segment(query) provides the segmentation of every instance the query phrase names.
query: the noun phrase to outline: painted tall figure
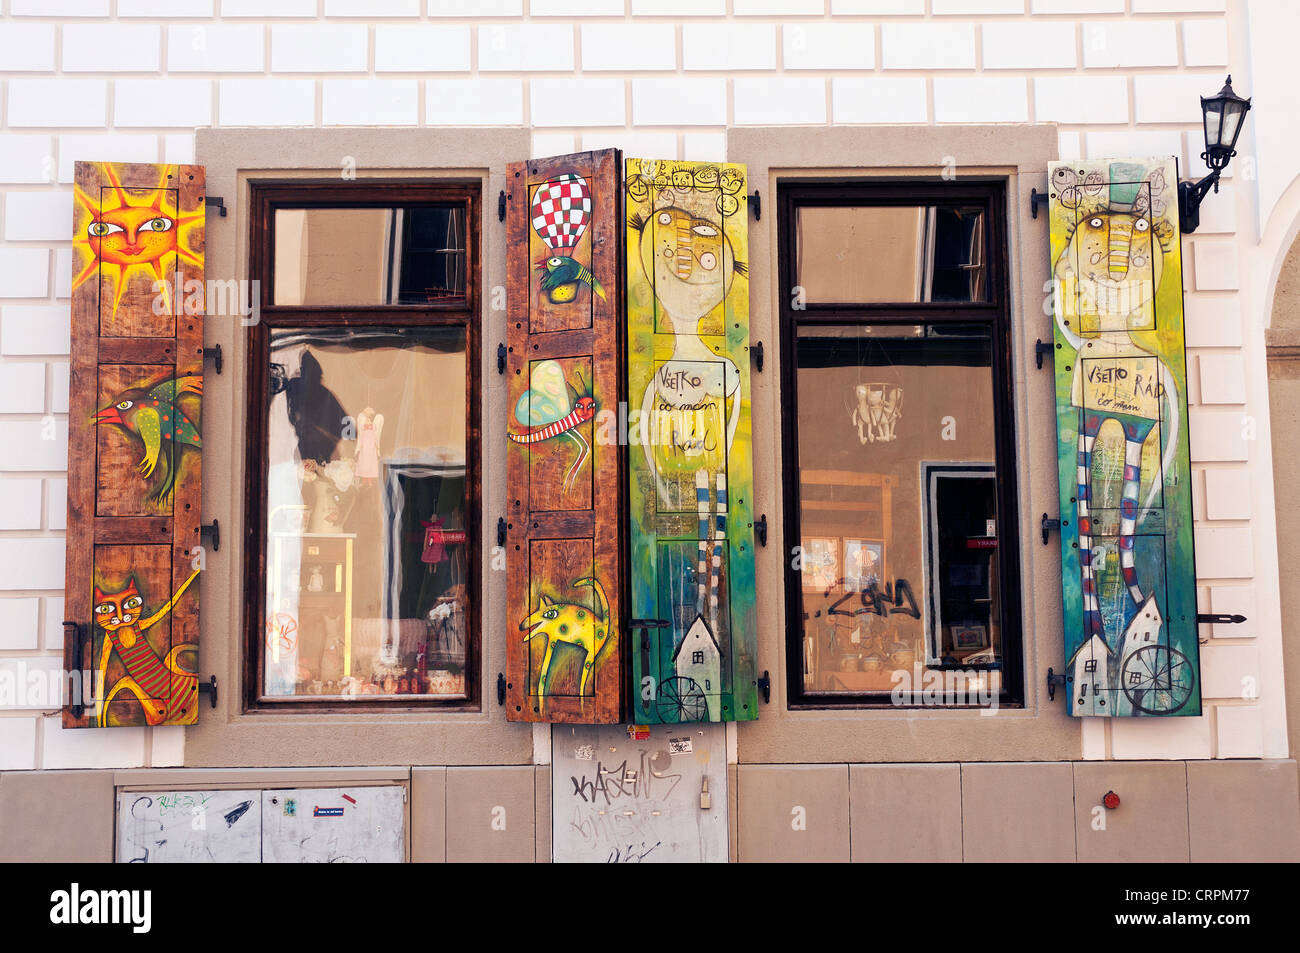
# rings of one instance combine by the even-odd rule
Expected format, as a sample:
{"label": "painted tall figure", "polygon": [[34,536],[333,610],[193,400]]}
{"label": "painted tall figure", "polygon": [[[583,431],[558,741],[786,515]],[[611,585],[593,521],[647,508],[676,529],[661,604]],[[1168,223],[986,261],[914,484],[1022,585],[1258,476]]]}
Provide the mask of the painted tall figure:
{"label": "painted tall figure", "polygon": [[1058,392],[1061,417],[1062,512],[1074,512],[1070,554],[1078,559],[1078,631],[1066,634],[1078,648],[1071,659],[1073,711],[1089,715],[1172,714],[1187,706],[1196,683],[1195,666],[1182,644],[1195,637],[1190,550],[1190,508],[1181,505],[1186,489],[1185,403],[1180,289],[1166,283],[1179,280],[1174,163],[1158,161],[1110,162],[1082,169],[1062,163],[1052,167],[1052,189]]}

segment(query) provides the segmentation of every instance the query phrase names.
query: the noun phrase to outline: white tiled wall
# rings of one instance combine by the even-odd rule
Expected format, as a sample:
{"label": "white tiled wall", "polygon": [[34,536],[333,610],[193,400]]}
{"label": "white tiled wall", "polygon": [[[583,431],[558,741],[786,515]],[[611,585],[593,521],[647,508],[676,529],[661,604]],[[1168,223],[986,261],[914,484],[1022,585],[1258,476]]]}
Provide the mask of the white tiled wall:
{"label": "white tiled wall", "polygon": [[[196,125],[529,125],[536,155],[617,144],[635,152],[700,159],[722,158],[727,124],[1059,122],[1063,157],[1175,153],[1183,161],[1201,150],[1197,98],[1221,85],[1236,24],[1224,0],[0,0],[0,413],[0,661],[59,653],[63,561],[72,163],[77,159],[188,161]],[[1240,202],[1230,182],[1204,206],[1202,230],[1185,243],[1192,445],[1200,520],[1197,535],[1204,610],[1254,612],[1277,588],[1255,579],[1255,549],[1273,530],[1255,525],[1259,430],[1245,358],[1258,343],[1258,320],[1244,320],[1238,298],[1243,237],[1236,233]],[[1260,664],[1255,639],[1280,637],[1251,625],[1215,631],[1204,660],[1210,714],[1191,723],[1116,725],[1109,736],[1111,756],[1259,756],[1267,720],[1238,687]],[[56,716],[0,709],[0,768],[136,764],[179,760],[179,731],[151,743],[145,731],[61,732]]]}

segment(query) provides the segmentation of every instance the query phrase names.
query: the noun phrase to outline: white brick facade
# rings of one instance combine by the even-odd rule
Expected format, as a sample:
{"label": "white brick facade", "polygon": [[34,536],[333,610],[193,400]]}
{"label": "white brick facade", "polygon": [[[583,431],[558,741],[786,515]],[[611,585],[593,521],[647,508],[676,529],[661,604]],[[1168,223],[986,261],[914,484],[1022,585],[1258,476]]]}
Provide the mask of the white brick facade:
{"label": "white brick facade", "polygon": [[[528,126],[535,156],[617,144],[634,153],[721,160],[727,125],[1059,122],[1063,157],[1177,154],[1185,177],[1201,175],[1198,97],[1216,91],[1230,67],[1246,95],[1265,84],[1244,61],[1248,33],[1269,29],[1247,21],[1248,1],[1148,0],[0,0],[0,117],[0,600],[9,624],[0,629],[0,663],[57,658],[61,644],[69,332],[71,180],[74,160],[190,161],[196,126]],[[1280,665],[1276,575],[1272,492],[1258,284],[1271,259],[1256,250],[1257,190],[1245,174],[1252,147],[1248,128],[1232,178],[1204,204],[1201,230],[1184,242],[1191,443],[1197,504],[1197,553],[1203,611],[1245,613],[1250,625],[1215,627],[1203,657],[1207,714],[1198,719],[1114,726],[1101,757],[1285,757],[1285,726],[1279,697],[1242,698],[1241,680]],[[57,718],[0,708],[0,769],[138,765],[180,762],[181,733],[134,730],[63,732]]]}

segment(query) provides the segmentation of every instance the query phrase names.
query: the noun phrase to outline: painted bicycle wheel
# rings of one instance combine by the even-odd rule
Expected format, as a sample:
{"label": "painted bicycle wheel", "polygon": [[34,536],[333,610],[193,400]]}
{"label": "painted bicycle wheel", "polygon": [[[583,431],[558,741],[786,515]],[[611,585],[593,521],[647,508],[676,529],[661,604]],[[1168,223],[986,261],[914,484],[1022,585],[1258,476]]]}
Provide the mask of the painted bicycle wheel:
{"label": "painted bicycle wheel", "polygon": [[667,723],[708,721],[708,709],[707,700],[702,689],[696,681],[686,676],[673,676],[661,681],[658,687],[656,706],[661,722]]}
{"label": "painted bicycle wheel", "polygon": [[1195,673],[1191,662],[1180,652],[1163,645],[1150,645],[1137,650],[1125,660],[1121,673],[1121,684],[1125,695],[1137,711],[1153,715],[1172,714],[1185,705],[1191,696],[1194,687]]}

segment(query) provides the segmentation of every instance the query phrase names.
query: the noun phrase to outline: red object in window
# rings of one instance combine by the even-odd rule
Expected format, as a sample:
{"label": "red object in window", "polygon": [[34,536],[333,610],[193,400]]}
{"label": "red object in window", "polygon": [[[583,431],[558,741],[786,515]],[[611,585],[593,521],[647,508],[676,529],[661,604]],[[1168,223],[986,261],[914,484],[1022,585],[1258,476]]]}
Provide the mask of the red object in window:
{"label": "red object in window", "polygon": [[1120,806],[1120,798],[1114,791],[1108,791],[1103,798],[1103,803],[1106,808],[1112,811]]}

